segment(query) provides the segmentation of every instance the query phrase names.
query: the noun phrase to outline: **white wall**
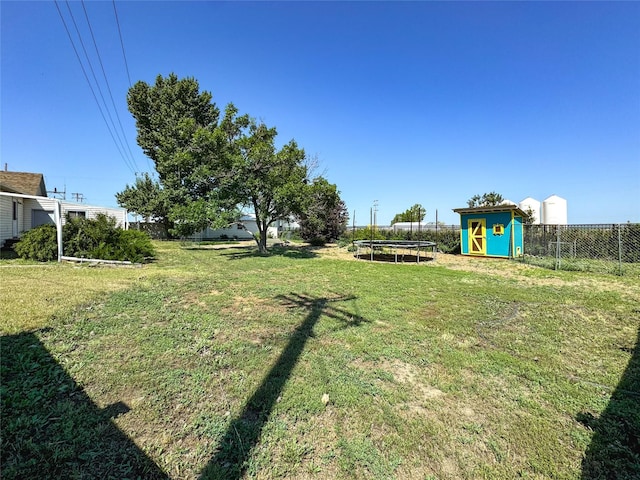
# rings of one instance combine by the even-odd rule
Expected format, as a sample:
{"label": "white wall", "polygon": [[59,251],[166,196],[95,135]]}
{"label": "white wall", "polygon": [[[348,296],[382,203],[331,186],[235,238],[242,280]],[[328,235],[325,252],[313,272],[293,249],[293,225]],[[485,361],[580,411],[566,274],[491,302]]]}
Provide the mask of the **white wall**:
{"label": "white wall", "polygon": [[86,205],[72,202],[61,201],[63,220],[63,226],[66,221],[66,214],[71,211],[80,212],[84,212],[87,219],[95,219],[99,213],[105,214],[116,219],[116,225],[120,228],[127,229],[127,213],[126,209]]}
{"label": "white wall", "polygon": [[228,228],[214,229],[208,228],[201,232],[195,234],[189,237],[192,240],[199,241],[205,239],[218,239],[225,235],[229,239],[253,239],[252,233],[247,230],[242,223],[237,224],[233,224],[227,227]]}
{"label": "white wall", "polygon": [[533,213],[534,219],[533,224],[540,224],[542,220],[541,209],[541,202],[531,197],[527,197],[521,201],[518,205],[520,209],[526,212],[530,209]]}
{"label": "white wall", "polygon": [[32,196],[4,192],[0,192],[0,248],[6,240],[14,237],[13,230],[13,200],[18,201],[18,236],[32,228],[33,211],[38,210],[50,212],[52,220],[56,205],[59,201],[62,208],[63,224],[67,221],[64,217],[68,211],[76,211],[85,212],[85,217],[91,219],[102,213],[115,218],[119,228],[128,228],[127,215],[126,209],[94,206],[62,201],[53,198]]}
{"label": "white wall", "polygon": [[556,195],[552,195],[544,200],[542,206],[542,215],[544,224],[553,225],[564,225],[568,224],[567,207],[567,201],[563,198]]}
{"label": "white wall", "polygon": [[12,238],[13,234],[12,233],[12,205],[13,201],[12,197],[6,196],[0,196],[0,248],[4,245],[5,240]]}

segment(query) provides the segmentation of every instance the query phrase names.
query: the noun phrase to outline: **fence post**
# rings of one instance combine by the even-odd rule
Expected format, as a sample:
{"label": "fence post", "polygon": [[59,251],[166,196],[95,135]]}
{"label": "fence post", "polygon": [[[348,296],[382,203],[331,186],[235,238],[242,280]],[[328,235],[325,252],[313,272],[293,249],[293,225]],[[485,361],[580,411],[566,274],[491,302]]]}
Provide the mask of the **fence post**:
{"label": "fence post", "polygon": [[555,270],[559,270],[561,265],[561,240],[560,227],[558,224],[556,227],[557,234],[556,251],[556,261]]}
{"label": "fence post", "polygon": [[623,274],[622,264],[623,252],[622,242],[621,229],[621,225],[619,224],[617,225],[618,233],[618,242],[619,264],[619,275],[622,276]]}

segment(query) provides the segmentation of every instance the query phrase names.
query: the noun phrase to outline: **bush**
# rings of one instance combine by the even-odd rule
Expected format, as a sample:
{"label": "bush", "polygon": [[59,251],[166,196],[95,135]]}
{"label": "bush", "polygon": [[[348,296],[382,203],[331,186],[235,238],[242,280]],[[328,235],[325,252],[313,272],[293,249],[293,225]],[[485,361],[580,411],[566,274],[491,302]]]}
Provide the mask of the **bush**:
{"label": "bush", "polygon": [[115,247],[118,243],[118,231],[115,219],[107,216],[103,214],[99,214],[95,219],[89,219],[80,217],[74,218],[67,217],[67,221],[63,228],[64,255],[69,256],[87,258],[99,258],[113,260],[107,252],[110,247]]}
{"label": "bush", "polygon": [[41,225],[27,232],[22,236],[21,240],[14,245],[14,249],[18,256],[22,258],[44,262],[49,261],[57,260],[57,237],[55,225]]}
{"label": "bush", "polygon": [[318,247],[323,246],[327,243],[326,242],[325,238],[321,237],[314,237],[309,240],[310,245]]}
{"label": "bush", "polygon": [[116,227],[116,220],[103,214],[99,214],[95,219],[78,218],[68,219],[63,229],[64,252],[66,256],[111,260],[141,262],[155,254],[148,234],[138,230],[122,230]]}
{"label": "bush", "polygon": [[115,251],[115,259],[120,260],[141,263],[150,258],[155,257],[155,252],[149,235],[144,232],[136,230],[119,230],[118,242]]}
{"label": "bush", "polygon": [[[116,227],[116,220],[101,213],[95,219],[77,218],[67,218],[67,222],[63,227],[63,251],[65,256],[109,260],[140,262],[154,256],[154,250],[149,235],[144,232],[136,230],[122,230]],[[56,229],[51,225],[45,225],[27,232],[15,247],[16,253],[23,258],[44,261],[56,260],[57,256]]]}

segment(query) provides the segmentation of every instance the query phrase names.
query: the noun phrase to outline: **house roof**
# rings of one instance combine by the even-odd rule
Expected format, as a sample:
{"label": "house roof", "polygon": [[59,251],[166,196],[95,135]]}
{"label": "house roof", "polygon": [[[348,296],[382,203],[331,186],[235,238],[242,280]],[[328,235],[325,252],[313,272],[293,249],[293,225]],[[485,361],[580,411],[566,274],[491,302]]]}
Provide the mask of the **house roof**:
{"label": "house roof", "polygon": [[18,172],[0,171],[0,191],[7,192],[38,196],[47,196],[43,175],[39,173]]}
{"label": "house roof", "polygon": [[526,213],[516,205],[508,204],[504,204],[502,205],[489,206],[473,207],[461,208],[453,209],[453,211],[462,215],[464,214],[485,213],[496,213],[513,211],[517,214],[522,216],[526,216]]}

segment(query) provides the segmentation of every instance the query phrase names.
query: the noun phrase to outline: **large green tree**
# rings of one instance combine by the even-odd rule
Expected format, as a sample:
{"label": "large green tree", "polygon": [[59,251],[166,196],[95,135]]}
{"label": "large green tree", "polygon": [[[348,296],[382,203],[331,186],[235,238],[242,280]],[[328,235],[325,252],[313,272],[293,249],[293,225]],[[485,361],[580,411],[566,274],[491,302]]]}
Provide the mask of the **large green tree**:
{"label": "large green tree", "polygon": [[279,149],[275,147],[276,129],[251,121],[249,126],[233,145],[234,151],[232,169],[229,176],[230,181],[226,190],[228,197],[234,199],[235,203],[250,207],[254,212],[258,229],[256,239],[260,252],[267,252],[267,229],[277,220],[301,213],[307,179],[307,169],[304,163],[306,153],[292,140]]}
{"label": "large green tree", "polygon": [[401,213],[396,214],[393,218],[391,224],[394,224],[400,222],[421,222],[424,220],[426,213],[426,209],[420,204],[415,204],[405,211]]}
{"label": "large green tree", "polygon": [[304,165],[305,153],[293,140],[278,149],[275,144],[276,129],[254,121],[247,115],[240,115],[233,104],[227,105],[222,120],[209,92],[200,92],[198,82],[192,78],[179,79],[174,73],[166,77],[158,76],[154,85],[138,81],[130,90],[128,96],[129,109],[136,120],[137,140],[145,153],[153,160],[164,191],[170,205],[169,217],[174,223],[174,232],[184,236],[209,226],[222,226],[238,218],[238,206],[250,206],[254,211],[259,231],[256,240],[261,251],[266,251],[267,228],[277,219],[299,211],[307,171]]}
{"label": "large green tree", "polygon": [[303,239],[314,241],[327,242],[338,239],[347,229],[348,214],[345,204],[341,199],[336,185],[329,183],[324,177],[316,177],[306,189],[302,213],[296,217],[300,225],[300,234]]}
{"label": "large green tree", "polygon": [[[140,80],[129,90],[127,98],[129,109],[136,121],[138,143],[148,157],[153,160],[163,189],[170,206],[168,216],[174,224],[174,234],[187,235],[211,225],[222,225],[229,222],[235,210],[233,205],[228,204],[221,192],[221,180],[224,171],[229,171],[228,136],[224,129],[229,127],[228,122],[219,122],[220,111],[212,101],[212,95],[206,91],[200,92],[198,83],[193,77],[180,79],[173,73],[167,77],[157,76],[154,86]],[[224,115],[235,117],[235,109],[231,104]],[[247,120],[239,116],[238,121]]]}

